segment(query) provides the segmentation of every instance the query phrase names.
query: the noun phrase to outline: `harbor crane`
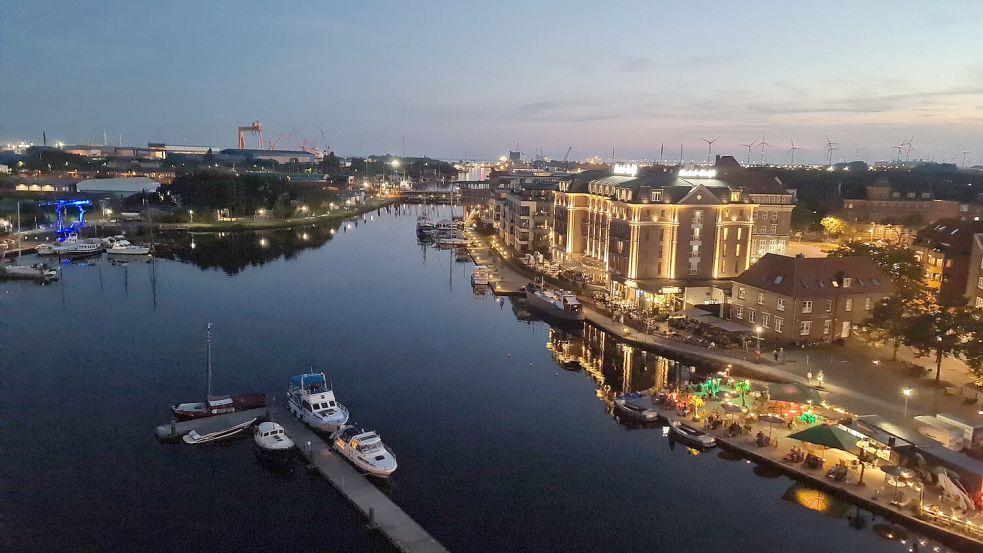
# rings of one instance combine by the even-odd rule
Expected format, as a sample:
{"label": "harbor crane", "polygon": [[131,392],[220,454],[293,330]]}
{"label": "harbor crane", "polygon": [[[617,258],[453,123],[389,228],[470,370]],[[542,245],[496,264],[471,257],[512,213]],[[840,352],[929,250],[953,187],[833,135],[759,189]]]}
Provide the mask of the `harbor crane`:
{"label": "harbor crane", "polygon": [[258,135],[258,149],[263,149],[263,144],[262,132],[263,126],[260,121],[255,121],[249,126],[238,126],[238,141],[239,149],[246,149],[245,142],[245,133],[247,132],[253,135]]}
{"label": "harbor crane", "polygon": [[571,145],[566,152],[563,160],[564,166],[564,171],[568,170],[568,159],[572,149]]}

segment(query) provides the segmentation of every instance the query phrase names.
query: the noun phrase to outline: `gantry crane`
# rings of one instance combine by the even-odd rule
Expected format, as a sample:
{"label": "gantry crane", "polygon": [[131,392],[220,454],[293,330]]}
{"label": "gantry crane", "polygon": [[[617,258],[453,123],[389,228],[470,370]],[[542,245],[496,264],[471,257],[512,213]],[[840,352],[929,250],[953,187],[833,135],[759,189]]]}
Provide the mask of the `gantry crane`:
{"label": "gantry crane", "polygon": [[258,149],[263,149],[262,131],[263,127],[262,123],[258,121],[254,121],[250,126],[238,126],[238,139],[239,149],[246,149],[244,133],[247,132],[254,135],[258,135]]}

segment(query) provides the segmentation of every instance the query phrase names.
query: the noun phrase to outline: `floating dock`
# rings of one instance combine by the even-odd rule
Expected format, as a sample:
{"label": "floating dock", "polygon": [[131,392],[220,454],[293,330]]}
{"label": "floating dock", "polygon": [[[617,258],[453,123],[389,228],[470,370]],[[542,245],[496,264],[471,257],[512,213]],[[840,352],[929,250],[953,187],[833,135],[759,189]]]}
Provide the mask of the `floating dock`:
{"label": "floating dock", "polygon": [[244,411],[195,419],[174,422],[156,427],[155,433],[158,439],[163,441],[179,439],[193,430],[203,433],[219,430],[243,423],[253,418],[266,419],[269,415],[268,408],[262,407]]}
{"label": "floating dock", "polygon": [[283,426],[286,432],[293,440],[302,456],[315,468],[379,530],[401,551],[407,553],[449,553],[446,549],[413,520],[364,476],[348,463],[346,459],[332,450],[328,442],[290,414],[278,409],[276,421]]}

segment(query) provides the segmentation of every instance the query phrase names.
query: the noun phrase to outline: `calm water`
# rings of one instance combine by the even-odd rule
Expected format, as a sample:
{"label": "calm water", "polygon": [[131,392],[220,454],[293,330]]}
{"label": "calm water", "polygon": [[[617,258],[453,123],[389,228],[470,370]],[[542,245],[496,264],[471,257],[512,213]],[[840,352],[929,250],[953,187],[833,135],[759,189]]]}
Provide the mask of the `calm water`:
{"label": "calm water", "polygon": [[152,427],[169,420],[168,404],[201,398],[204,386],[204,328],[214,322],[215,391],[263,391],[282,397],[288,377],[312,366],[326,370],[355,421],[378,430],[396,453],[401,467],[384,491],[452,551],[722,551],[907,551],[900,543],[883,541],[870,530],[851,530],[844,518],[819,514],[783,499],[793,481],[759,475],[752,464],[721,458],[716,451],[694,456],[681,446],[671,450],[659,428],[628,428],[613,418],[605,398],[616,391],[647,388],[667,377],[666,359],[624,346],[595,329],[561,332],[533,319],[519,302],[474,295],[469,284],[470,264],[456,262],[452,253],[418,247],[413,231],[417,207],[383,212],[339,226],[252,234],[178,236],[167,260],[118,266],[106,260],[64,268],[61,282],[45,287],[24,283],[0,283],[0,342],[3,358],[0,423],[0,550],[5,551],[288,551],[391,551],[385,539],[365,533],[362,520],[328,484],[299,467],[287,475],[270,472],[255,460],[249,438],[209,448],[155,442]]}

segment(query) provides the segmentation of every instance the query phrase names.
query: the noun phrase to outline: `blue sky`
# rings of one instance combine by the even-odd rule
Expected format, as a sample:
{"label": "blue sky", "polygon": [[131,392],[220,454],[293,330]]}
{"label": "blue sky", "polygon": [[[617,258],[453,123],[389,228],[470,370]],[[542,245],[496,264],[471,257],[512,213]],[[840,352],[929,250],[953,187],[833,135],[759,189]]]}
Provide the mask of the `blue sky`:
{"label": "blue sky", "polygon": [[766,137],[765,161],[787,161],[791,139],[801,148],[796,160],[822,160],[826,134],[841,145],[834,159],[860,159],[890,159],[894,145],[914,135],[912,157],[947,159],[983,160],[983,54],[978,37],[983,19],[983,3],[969,1],[757,2],[382,2],[143,2],[3,0],[0,9],[0,143],[18,139],[40,142],[43,129],[50,141],[101,143],[104,130],[112,143],[142,144],[153,141],[233,147],[238,126],[262,120],[267,140],[292,130],[320,144],[320,131],[338,154],[399,153],[405,135],[407,156],[425,154],[445,158],[494,158],[513,147],[559,157],[572,145],[572,157],[610,156],[613,147],[619,158],[657,158],[663,141],[667,158],[676,158],[682,143],[687,160],[705,157],[706,138],[720,137],[713,150],[746,159],[745,143]]}

